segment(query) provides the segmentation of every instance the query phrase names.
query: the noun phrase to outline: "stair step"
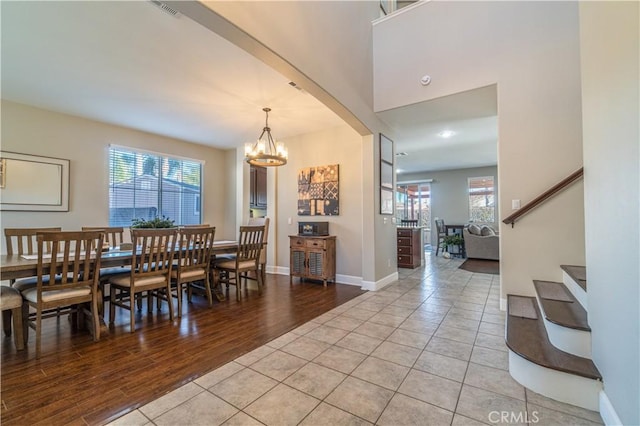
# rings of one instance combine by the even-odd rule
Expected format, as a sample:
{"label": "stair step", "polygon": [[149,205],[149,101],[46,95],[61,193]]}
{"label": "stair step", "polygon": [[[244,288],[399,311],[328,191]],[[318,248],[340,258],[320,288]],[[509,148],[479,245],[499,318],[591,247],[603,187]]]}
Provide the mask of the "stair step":
{"label": "stair step", "polygon": [[567,273],[586,293],[587,290],[587,286],[586,267],[582,266],[568,265],[561,265],[561,269]]}
{"label": "stair step", "polygon": [[549,281],[533,280],[545,318],[551,322],[561,326],[584,331],[591,331],[588,323],[586,311],[579,302],[562,283]]}
{"label": "stair step", "polygon": [[[556,348],[550,341],[535,298],[522,296],[508,295],[508,302],[506,343],[510,350],[527,360],[541,366],[551,369],[590,379],[601,381],[602,377],[593,362],[589,359],[573,355]],[[530,303],[538,318],[534,319],[524,316],[518,316],[519,312],[510,312],[515,305],[528,303],[523,299],[529,299]]]}

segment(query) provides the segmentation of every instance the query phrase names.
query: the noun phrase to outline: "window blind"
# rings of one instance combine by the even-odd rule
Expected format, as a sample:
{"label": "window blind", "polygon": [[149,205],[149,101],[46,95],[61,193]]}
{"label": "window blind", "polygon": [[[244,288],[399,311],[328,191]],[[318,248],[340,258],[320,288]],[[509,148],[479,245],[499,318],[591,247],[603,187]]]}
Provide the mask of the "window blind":
{"label": "window blind", "polygon": [[200,161],[173,157],[165,155],[112,146],[109,150],[109,225],[129,227],[133,218],[151,219],[164,216],[175,221],[175,225],[201,224],[201,195],[202,167]]}

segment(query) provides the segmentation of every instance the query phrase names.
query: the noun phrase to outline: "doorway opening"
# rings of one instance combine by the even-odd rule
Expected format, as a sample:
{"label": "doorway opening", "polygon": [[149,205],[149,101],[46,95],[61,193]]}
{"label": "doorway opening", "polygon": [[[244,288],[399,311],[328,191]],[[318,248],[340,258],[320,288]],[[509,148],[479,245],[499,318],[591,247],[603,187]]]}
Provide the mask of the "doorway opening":
{"label": "doorway opening", "polygon": [[423,232],[423,242],[425,250],[431,250],[431,186],[429,182],[417,182],[419,183],[399,184],[396,188],[396,212],[395,214],[397,223],[401,223],[402,220],[418,220],[418,226],[422,228]]}

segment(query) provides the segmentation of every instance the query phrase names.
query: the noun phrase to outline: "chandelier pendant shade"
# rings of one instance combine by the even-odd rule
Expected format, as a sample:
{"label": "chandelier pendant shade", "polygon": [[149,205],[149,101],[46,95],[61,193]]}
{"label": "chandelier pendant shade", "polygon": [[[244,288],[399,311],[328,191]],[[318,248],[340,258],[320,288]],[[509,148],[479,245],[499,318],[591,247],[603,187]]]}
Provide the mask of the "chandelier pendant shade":
{"label": "chandelier pendant shade", "polygon": [[268,124],[268,113],[272,110],[269,108],[262,108],[266,115],[265,126],[257,141],[254,144],[250,143],[245,143],[245,159],[249,164],[257,166],[266,167],[280,166],[287,163],[288,151],[282,142],[275,142],[271,134],[271,130]]}

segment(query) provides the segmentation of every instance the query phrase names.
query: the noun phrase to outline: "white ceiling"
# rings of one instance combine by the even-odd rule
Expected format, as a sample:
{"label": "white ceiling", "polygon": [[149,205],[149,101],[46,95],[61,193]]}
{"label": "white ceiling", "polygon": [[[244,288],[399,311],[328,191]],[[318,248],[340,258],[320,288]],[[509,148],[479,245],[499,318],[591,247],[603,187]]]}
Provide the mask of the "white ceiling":
{"label": "white ceiling", "polygon": [[249,54],[185,16],[173,17],[147,1],[13,2],[2,1],[2,98],[14,101],[202,144],[224,148],[236,147],[256,139],[264,126],[263,106],[272,108],[269,119],[273,136],[280,139],[345,124],[340,118],[310,95],[290,86],[287,79]]}
{"label": "white ceiling", "polygon": [[[381,112],[377,115],[394,130],[396,150],[396,168],[399,175],[398,179],[402,180],[401,175],[421,171],[431,171],[451,169],[488,166],[497,164],[497,97],[496,86],[492,85],[428,101]],[[447,130],[454,132],[453,136],[446,138],[440,137],[440,133]],[[407,156],[398,156],[403,151]]]}
{"label": "white ceiling", "polygon": [[[310,95],[289,85],[286,78],[239,48],[184,16],[174,17],[164,12],[148,1],[111,1],[57,2],[1,1],[2,61],[2,98],[13,101],[219,148],[233,148],[256,139],[264,125],[263,106],[272,108],[269,120],[274,137],[282,139],[344,124],[339,117]],[[378,115],[395,130],[396,150],[409,153],[407,157],[397,157],[397,167],[406,172],[496,164],[496,145],[497,135],[495,86],[383,112]],[[433,136],[445,128],[457,131],[452,138],[445,140]]]}

